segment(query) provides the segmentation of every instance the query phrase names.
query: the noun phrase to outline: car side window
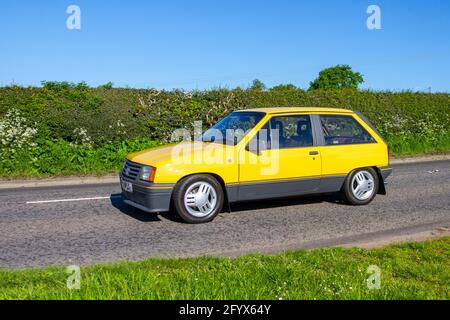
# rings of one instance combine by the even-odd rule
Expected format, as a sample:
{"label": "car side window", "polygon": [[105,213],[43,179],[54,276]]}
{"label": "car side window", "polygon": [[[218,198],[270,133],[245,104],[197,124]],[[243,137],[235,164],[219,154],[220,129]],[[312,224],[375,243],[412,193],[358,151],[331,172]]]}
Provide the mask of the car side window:
{"label": "car side window", "polygon": [[313,140],[311,120],[309,115],[291,115],[287,116],[279,116],[271,118],[270,122],[271,130],[271,149],[296,148],[313,146]]}
{"label": "car side window", "polygon": [[332,145],[355,144],[374,143],[375,139],[351,116],[341,115],[320,115],[320,118],[325,141],[325,145]]}

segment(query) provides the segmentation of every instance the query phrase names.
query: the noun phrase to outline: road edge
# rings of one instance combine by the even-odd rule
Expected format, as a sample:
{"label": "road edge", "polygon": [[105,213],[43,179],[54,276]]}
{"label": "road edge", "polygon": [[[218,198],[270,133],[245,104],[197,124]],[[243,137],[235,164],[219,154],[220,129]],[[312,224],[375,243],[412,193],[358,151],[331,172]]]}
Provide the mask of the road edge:
{"label": "road edge", "polygon": [[[108,175],[103,176],[67,177],[61,177],[37,179],[12,179],[10,180],[0,179],[0,190],[5,189],[36,188],[41,187],[69,186],[90,185],[113,184],[118,183],[119,179],[118,175],[113,175]],[[450,154],[445,154],[443,155],[436,155],[399,158],[391,159],[390,164],[392,165],[417,163],[450,160]]]}

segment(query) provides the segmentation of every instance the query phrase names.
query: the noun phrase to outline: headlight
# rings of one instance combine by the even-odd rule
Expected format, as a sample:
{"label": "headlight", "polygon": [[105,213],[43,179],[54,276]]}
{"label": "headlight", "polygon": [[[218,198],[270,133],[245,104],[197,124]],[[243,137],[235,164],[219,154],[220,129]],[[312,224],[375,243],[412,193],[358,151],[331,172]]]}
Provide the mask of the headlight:
{"label": "headlight", "polygon": [[140,179],[145,181],[152,182],[154,181],[155,171],[156,173],[156,168],[148,166],[144,166],[141,168],[140,175]]}

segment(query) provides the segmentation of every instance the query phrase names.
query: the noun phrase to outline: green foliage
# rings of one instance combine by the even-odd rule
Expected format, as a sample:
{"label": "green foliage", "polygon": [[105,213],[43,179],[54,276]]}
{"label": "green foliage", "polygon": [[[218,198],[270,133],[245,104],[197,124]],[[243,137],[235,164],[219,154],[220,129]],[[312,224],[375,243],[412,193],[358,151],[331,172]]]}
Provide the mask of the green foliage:
{"label": "green foliage", "polygon": [[258,79],[254,79],[250,88],[250,90],[263,91],[267,89],[266,85],[260,80]]}
{"label": "green foliage", "polygon": [[119,171],[127,154],[138,151],[154,147],[160,145],[160,143],[146,138],[131,140],[107,144],[97,148],[93,148],[87,145],[75,145],[61,139],[57,140],[47,140],[40,138],[34,147],[21,150],[2,159],[2,164],[0,167],[0,176],[31,176],[38,175],[43,176],[60,175],[83,174],[97,174],[117,172]]}
{"label": "green foliage", "polygon": [[51,82],[43,81],[42,83],[43,87],[38,99],[42,99],[44,103],[58,109],[65,109],[78,108],[88,110],[96,110],[103,102],[101,98],[95,94],[94,90],[88,87],[88,86],[85,82],[77,83],[77,84],[65,82]]}
{"label": "green foliage", "polygon": [[[183,259],[149,259],[139,262],[125,262],[81,267],[81,277],[80,290],[69,290],[66,286],[68,275],[63,267],[51,267],[42,269],[8,270],[0,270],[0,299],[180,299],[271,300],[310,299],[439,299],[448,300],[450,296],[448,288],[450,277],[448,262],[450,258],[450,238],[444,238],[439,240],[399,245],[372,250],[332,248],[324,249],[293,251],[272,256],[256,255],[243,256],[235,259],[206,257]],[[380,289],[369,289],[367,285],[368,279],[371,274],[367,272],[370,265],[379,266],[381,273]]]}
{"label": "green foliage", "polygon": [[[1,152],[5,155],[0,162],[0,175],[41,174],[51,174],[52,170],[59,174],[99,171],[104,172],[116,167],[117,163],[108,164],[102,159],[97,167],[89,162],[75,161],[79,156],[102,157],[102,152],[126,144],[141,140],[169,142],[175,129],[185,128],[192,132],[193,121],[201,121],[205,129],[232,111],[251,108],[300,106],[333,107],[345,108],[360,111],[373,123],[386,138],[394,155],[450,151],[450,95],[445,93],[385,92],[360,91],[351,89],[317,90],[306,91],[291,85],[280,85],[267,90],[237,88],[232,90],[222,88],[205,91],[169,91],[150,89],[90,88],[83,84],[44,82],[42,88],[10,86],[0,88],[0,124],[11,127],[11,122],[6,122],[8,112],[20,115],[20,127],[18,131],[0,130],[0,141],[5,140]],[[70,156],[60,157],[59,152],[72,154],[75,165],[63,164]],[[47,167],[52,165],[48,155],[59,159],[55,170]],[[22,141],[23,149],[12,145],[13,141]],[[56,153],[53,149],[63,148]]]}
{"label": "green foliage", "polygon": [[325,90],[346,88],[357,89],[359,85],[365,82],[361,73],[352,71],[352,68],[348,65],[338,65],[333,67],[327,68],[320,72],[318,78],[310,83],[310,90],[315,90],[320,89]]}
{"label": "green foliage", "polygon": [[112,89],[114,84],[111,82],[109,82],[103,85],[98,86],[99,89],[104,89],[109,90],[107,89]]}
{"label": "green foliage", "polygon": [[290,84],[285,85],[281,84],[282,85],[273,86],[275,87],[270,88],[270,91],[274,92],[279,91],[294,91],[299,89],[295,86],[296,85]]}

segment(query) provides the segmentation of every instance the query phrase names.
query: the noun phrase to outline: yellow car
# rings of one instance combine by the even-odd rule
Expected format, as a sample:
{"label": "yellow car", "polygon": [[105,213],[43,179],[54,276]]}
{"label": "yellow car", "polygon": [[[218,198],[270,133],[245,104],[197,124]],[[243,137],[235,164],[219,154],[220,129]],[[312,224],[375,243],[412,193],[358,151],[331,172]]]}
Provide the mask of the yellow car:
{"label": "yellow car", "polygon": [[120,175],[123,196],[126,203],[146,212],[166,212],[172,207],[183,220],[189,223],[202,223],[210,221],[220,212],[223,206],[233,202],[276,198],[312,194],[341,192],[349,203],[355,205],[365,205],[372,201],[376,194],[386,194],[385,181],[392,171],[389,167],[388,146],[379,133],[362,114],[344,109],[299,107],[295,108],[270,108],[252,109],[233,112],[206,131],[190,142],[189,133],[182,129],[174,133],[175,137],[183,136],[187,140],[177,144],[145,150],[128,155]]}

